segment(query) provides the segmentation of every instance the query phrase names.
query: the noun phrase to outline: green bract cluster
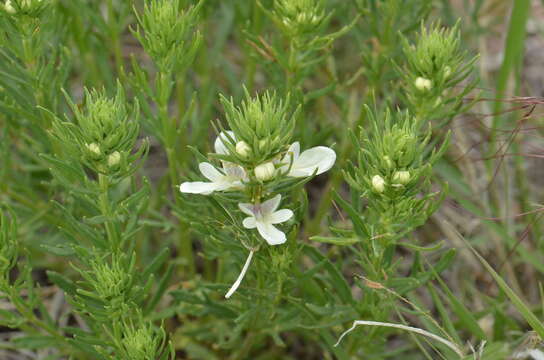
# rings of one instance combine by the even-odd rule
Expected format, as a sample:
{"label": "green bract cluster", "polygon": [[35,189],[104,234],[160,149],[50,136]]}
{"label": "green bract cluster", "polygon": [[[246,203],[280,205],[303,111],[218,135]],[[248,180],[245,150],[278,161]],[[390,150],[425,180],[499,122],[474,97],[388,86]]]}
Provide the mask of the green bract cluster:
{"label": "green bract cluster", "polygon": [[239,107],[234,104],[233,100],[221,97],[227,123],[237,139],[228,139],[225,143],[229,150],[229,157],[235,158],[240,163],[256,166],[266,161],[271,161],[277,156],[286,151],[290,143],[297,117],[297,110],[291,115],[289,111],[289,97],[284,101],[277,98],[276,94],[266,92],[260,96],[252,98],[246,90],[244,99]]}
{"label": "green bract cluster", "polygon": [[139,14],[136,12],[137,19],[145,34],[142,34],[137,31],[133,32],[147,52],[161,71],[174,71],[179,70],[191,63],[200,45],[202,38],[199,32],[195,31],[195,27],[198,22],[198,14],[203,2],[199,1],[197,5],[182,9],[180,0],[153,0],[145,3],[143,13]]}
{"label": "green bract cluster", "polygon": [[166,349],[166,345],[167,337],[164,331],[144,322],[141,315],[136,320],[121,322],[114,330],[114,337],[116,340],[116,346],[120,351],[120,355],[123,359],[140,360],[156,359],[163,360],[174,358],[173,349]]}
{"label": "green bract cluster", "polygon": [[425,117],[429,120],[437,118],[441,119],[446,118],[463,106],[462,102],[464,98],[475,86],[474,80],[468,80],[464,86],[456,87],[466,80],[470,74],[475,58],[466,64],[466,55],[460,48],[459,24],[452,28],[443,28],[437,23],[428,28],[422,27],[415,44],[411,44],[405,37],[403,41],[403,52],[406,58],[406,64],[401,72],[405,81],[406,97],[411,110],[416,116]]}
{"label": "green bract cluster", "polygon": [[27,16],[32,18],[36,18],[40,16],[43,12],[47,6],[49,6],[51,0],[6,0],[4,4],[4,10],[9,13],[19,16]]}
{"label": "green bract cluster", "polygon": [[75,103],[69,102],[75,118],[73,122],[69,122],[56,119],[53,124],[53,136],[60,141],[66,143],[74,149],[70,156],[79,156],[88,167],[99,173],[109,173],[130,172],[131,168],[128,165],[141,156],[145,150],[146,146],[142,146],[136,154],[132,155],[139,132],[139,124],[134,117],[138,117],[138,107],[136,106],[132,109],[128,108],[123,89],[118,85],[116,96],[112,98],[108,98],[105,93],[94,90],[85,90],[85,106],[83,111]]}
{"label": "green bract cluster", "polygon": [[320,30],[321,25],[330,18],[331,14],[326,14],[324,10],[324,2],[321,0],[279,0],[274,2],[274,13],[280,23],[279,24],[283,31],[289,36],[300,38],[309,35],[313,35]]}
{"label": "green bract cluster", "polygon": [[353,144],[358,150],[358,160],[346,177],[350,185],[360,191],[370,200],[368,206],[372,216],[378,216],[378,220],[386,224],[387,229],[379,229],[390,234],[394,238],[423,223],[434,210],[439,202],[429,190],[433,164],[442,156],[448,145],[449,134],[438,149],[428,148],[432,133],[429,125],[422,126],[418,120],[407,112],[398,112],[393,114],[388,110],[382,114],[377,114],[367,107],[366,112],[370,127],[360,132],[360,137],[353,136]]}

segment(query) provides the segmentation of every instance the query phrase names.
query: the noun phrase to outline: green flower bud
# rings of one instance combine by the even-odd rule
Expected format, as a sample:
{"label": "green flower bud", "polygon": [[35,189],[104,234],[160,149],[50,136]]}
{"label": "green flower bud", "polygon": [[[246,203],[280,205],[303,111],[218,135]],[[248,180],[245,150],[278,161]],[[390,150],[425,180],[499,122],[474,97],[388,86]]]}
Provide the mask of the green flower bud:
{"label": "green flower bud", "polygon": [[307,33],[311,33],[316,30],[318,25],[324,20],[325,14],[322,0],[276,0],[274,3],[274,13],[282,22],[286,26],[288,33],[295,35],[302,35]]}
{"label": "green flower bud", "polygon": [[410,172],[408,171],[398,171],[394,173],[393,177],[393,181],[396,183],[404,185],[408,183],[410,180]]}
{"label": "green flower bud", "polygon": [[443,77],[446,81],[450,76],[452,71],[450,66],[445,66],[443,72]]}
{"label": "green flower bud", "polygon": [[390,157],[386,155],[382,157],[384,158],[383,159],[385,163],[387,168],[392,168],[393,166],[393,164]]}
{"label": "green flower bud", "polygon": [[140,318],[135,325],[133,321],[122,323],[122,327],[121,332],[123,336],[121,341],[121,345],[124,351],[126,358],[133,360],[140,360],[157,359],[161,350],[161,343],[163,343],[163,338],[164,334],[153,329],[153,327],[145,323]]}
{"label": "green flower bud", "polygon": [[256,178],[260,181],[265,181],[273,178],[275,174],[275,167],[273,163],[271,162],[267,162],[257,166],[254,171],[255,175]]}
{"label": "green flower bud", "polygon": [[131,274],[122,264],[121,259],[113,259],[111,264],[100,259],[100,260],[92,260],[92,270],[81,273],[91,283],[95,293],[101,298],[105,300],[110,300],[116,298],[123,297],[129,294],[132,283]]}
{"label": "green flower bud", "polygon": [[11,0],[6,0],[4,7],[5,11],[11,14],[14,14],[16,11],[11,2]]}
{"label": "green flower bud", "polygon": [[102,155],[102,153],[99,145],[93,142],[94,143],[87,144],[85,145],[88,151],[90,157],[94,160],[99,160]]}
{"label": "green flower bud", "polygon": [[432,84],[431,80],[421,77],[417,77],[414,84],[415,84],[416,88],[421,91],[428,91],[432,88]]}
{"label": "green flower bud", "polygon": [[114,168],[118,166],[120,162],[121,158],[121,154],[117,151],[114,152],[108,156],[107,161],[107,163],[110,168]]}
{"label": "green flower bud", "polygon": [[385,190],[385,182],[383,178],[379,175],[375,175],[372,179],[372,184],[373,188],[376,192],[381,193]]}

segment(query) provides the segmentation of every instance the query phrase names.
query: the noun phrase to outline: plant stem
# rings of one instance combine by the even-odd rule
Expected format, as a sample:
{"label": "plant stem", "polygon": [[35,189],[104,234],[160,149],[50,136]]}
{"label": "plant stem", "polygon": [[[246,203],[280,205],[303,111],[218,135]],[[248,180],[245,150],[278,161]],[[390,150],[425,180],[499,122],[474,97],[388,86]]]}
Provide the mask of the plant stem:
{"label": "plant stem", "polygon": [[100,174],[98,175],[100,192],[99,198],[99,202],[100,210],[102,214],[105,218],[105,226],[108,240],[114,251],[119,250],[119,241],[116,229],[112,219],[113,214],[112,214],[108,192],[110,187],[108,175]]}

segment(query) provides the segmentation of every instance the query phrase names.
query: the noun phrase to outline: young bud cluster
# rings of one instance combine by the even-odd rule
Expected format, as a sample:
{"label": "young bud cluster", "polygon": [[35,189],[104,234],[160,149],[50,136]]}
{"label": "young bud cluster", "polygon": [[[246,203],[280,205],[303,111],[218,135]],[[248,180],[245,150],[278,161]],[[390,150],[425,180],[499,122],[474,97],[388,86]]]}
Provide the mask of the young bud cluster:
{"label": "young bud cluster", "polygon": [[[428,30],[423,26],[415,44],[410,44],[408,40],[404,39],[403,51],[406,58],[406,65],[401,74],[406,83],[406,99],[410,109],[416,116],[430,119],[442,117],[450,111],[461,104],[463,93],[455,90],[454,86],[465,80],[470,71],[472,62],[464,64],[464,53],[460,51],[459,29],[458,25],[450,29],[443,28],[438,24],[434,24]],[[473,85],[467,85],[464,92],[469,91]]]}
{"label": "young bud cluster", "polygon": [[115,329],[121,339],[117,345],[117,347],[121,353],[123,359],[139,360],[156,359],[163,358],[160,353],[164,351],[165,343],[165,336],[164,332],[157,329],[152,324],[144,322],[141,317],[131,321],[126,321],[118,325]]}
{"label": "young bud cluster", "polygon": [[360,149],[358,164],[352,167],[352,171],[348,173],[346,179],[351,186],[364,194],[370,199],[368,207],[370,212],[382,219],[382,224],[386,227],[378,231],[385,233],[393,233],[406,224],[412,224],[417,223],[416,219],[425,219],[438,201],[429,195],[429,186],[432,166],[445,150],[448,143],[447,139],[437,150],[432,151],[428,148],[431,134],[430,127],[423,131],[419,121],[407,112],[398,112],[393,114],[387,111],[383,114],[377,115],[367,107],[367,113],[371,123],[372,132],[361,132],[361,139],[355,142],[356,147]]}
{"label": "young bud cluster", "polygon": [[245,98],[240,107],[235,106],[232,99],[220,98],[225,110],[227,122],[233,133],[236,140],[228,139],[225,144],[231,156],[244,164],[256,166],[270,161],[287,148],[291,138],[297,114],[289,115],[287,102],[279,101],[275,94],[266,93],[252,99],[246,89]]}
{"label": "young bud cluster", "polygon": [[110,264],[102,259],[98,260],[93,260],[91,263],[92,270],[88,272],[82,272],[83,277],[92,285],[94,293],[98,295],[102,299],[107,300],[111,300],[116,298],[125,296],[129,291],[132,284],[131,274],[123,265],[119,258],[113,258]]}
{"label": "young bud cluster", "polygon": [[388,197],[396,197],[410,192],[418,186],[418,180],[428,172],[428,168],[436,160],[438,153],[434,152],[431,156],[425,157],[430,139],[430,134],[429,130],[422,133],[420,123],[412,116],[406,112],[401,112],[394,114],[387,112],[379,119],[371,111],[367,109],[370,118],[375,124],[375,132],[362,135],[362,142],[357,145],[363,150],[360,166],[354,169],[352,176],[348,176],[348,181],[362,190],[368,186],[376,194],[382,194]]}
{"label": "young bud cluster", "polygon": [[31,17],[39,17],[40,15],[49,4],[49,0],[6,0],[3,5],[3,10],[10,14],[15,15],[25,15]]}
{"label": "young bud cluster", "polygon": [[201,36],[196,30],[198,19],[198,13],[203,2],[201,1],[195,6],[190,7],[186,10],[180,10],[181,6],[180,0],[153,0],[146,3],[142,14],[136,13],[137,20],[144,32],[143,34],[134,30],[135,35],[160,70],[166,72],[177,70],[191,63],[201,43]]}
{"label": "young bud cluster", "polygon": [[59,120],[53,123],[53,133],[63,146],[70,147],[72,155],[79,154],[80,160],[90,168],[99,173],[114,173],[125,168],[126,160],[136,160],[130,156],[135,144],[139,131],[139,124],[131,117],[137,115],[135,110],[132,115],[129,111],[123,89],[119,86],[115,98],[109,98],[103,92],[85,90],[85,106],[81,109],[71,102],[71,105],[76,122],[63,122]]}
{"label": "young bud cluster", "polygon": [[281,22],[286,33],[291,36],[301,36],[314,33],[317,31],[326,18],[322,0],[279,0],[274,2],[274,12],[276,16]]}

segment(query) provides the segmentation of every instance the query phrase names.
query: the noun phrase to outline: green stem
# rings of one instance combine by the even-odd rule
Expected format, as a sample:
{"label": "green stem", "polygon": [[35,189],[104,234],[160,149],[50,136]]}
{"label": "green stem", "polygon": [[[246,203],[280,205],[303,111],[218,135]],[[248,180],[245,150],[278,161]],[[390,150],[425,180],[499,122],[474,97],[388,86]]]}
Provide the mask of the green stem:
{"label": "green stem", "polygon": [[108,240],[111,245],[113,250],[115,251],[119,250],[119,241],[116,229],[114,224],[111,220],[113,216],[110,204],[109,196],[108,194],[110,185],[108,176],[103,174],[98,174],[100,192],[99,199],[99,205],[102,215],[106,218],[105,222],[105,226]]}
{"label": "green stem", "polygon": [[[155,98],[159,111],[159,120],[161,124],[161,134],[166,153],[168,165],[168,174],[172,188],[175,188],[179,181],[179,171],[178,173],[179,158],[176,152],[176,141],[177,127],[175,122],[169,115],[168,105],[172,91],[170,79],[172,78],[172,72],[163,72],[158,74],[157,93],[163,95]],[[184,221],[180,219],[179,233],[178,236],[180,256],[184,260],[185,264],[181,269],[187,271],[187,276],[190,277],[195,273],[195,263],[191,238],[188,224]],[[175,203],[179,207],[182,205],[179,197],[174,194]],[[184,109],[182,109],[183,103],[178,103],[178,108],[180,112],[179,117],[183,113]],[[177,95],[178,101],[185,96],[178,91]],[[170,88],[164,89],[162,88],[168,85]]]}

